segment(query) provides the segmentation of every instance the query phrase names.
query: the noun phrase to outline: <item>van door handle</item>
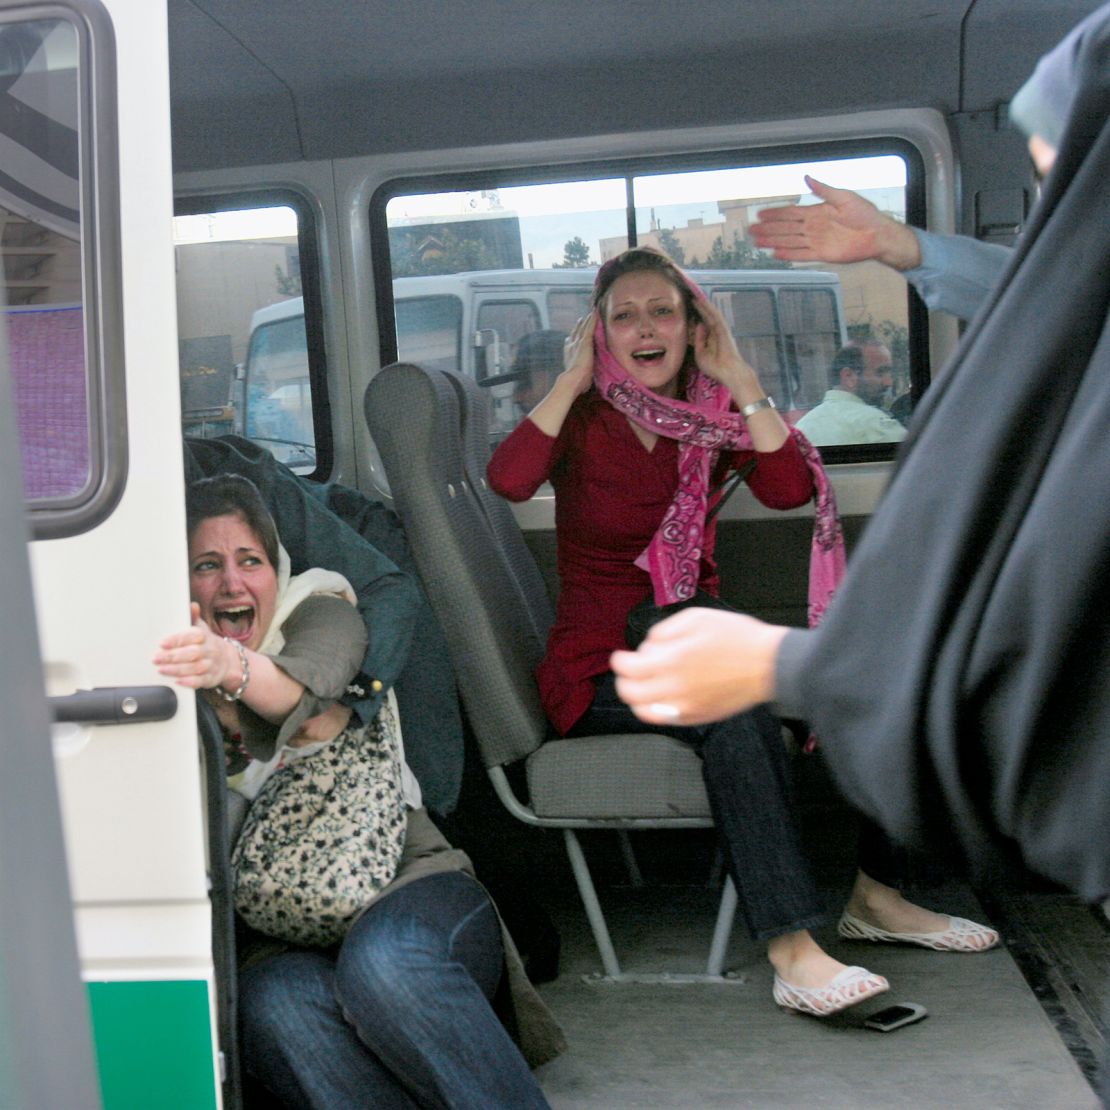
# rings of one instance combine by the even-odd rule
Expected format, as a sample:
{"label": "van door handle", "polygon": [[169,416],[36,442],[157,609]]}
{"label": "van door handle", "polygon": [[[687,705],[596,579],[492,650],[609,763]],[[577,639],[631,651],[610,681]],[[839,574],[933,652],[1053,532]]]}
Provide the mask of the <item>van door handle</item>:
{"label": "van door handle", "polygon": [[168,720],[176,714],[178,696],[170,686],[138,686],[133,687],[100,687],[89,690],[79,690],[72,694],[48,698],[54,722],[90,725],[109,725]]}

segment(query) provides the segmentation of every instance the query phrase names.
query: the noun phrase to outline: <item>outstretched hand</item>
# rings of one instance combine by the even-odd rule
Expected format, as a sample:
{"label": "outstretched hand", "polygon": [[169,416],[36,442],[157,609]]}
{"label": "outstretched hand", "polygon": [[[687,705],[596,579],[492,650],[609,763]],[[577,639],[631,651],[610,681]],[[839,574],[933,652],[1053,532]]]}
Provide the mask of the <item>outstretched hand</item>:
{"label": "outstretched hand", "polygon": [[194,602],[190,605],[192,626],[185,631],[170,635],[161,641],[159,652],[154,655],[153,662],[161,674],[175,679],[178,685],[194,689],[209,689],[221,685],[230,668],[229,645],[200,618],[200,606]]}
{"label": "outstretched hand", "polygon": [[774,668],[779,645],[789,629],[765,624],[746,615],[692,607],[655,625],[638,651],[616,651],[609,662],[617,677],[616,690],[640,719],[655,724],[695,725],[723,719],[774,698]]}
{"label": "outstretched hand", "polygon": [[792,205],[762,210],[749,230],[757,247],[772,250],[776,258],[789,261],[819,261],[841,263],[876,260],[903,272],[920,264],[920,247],[912,231],[854,192],[830,186],[806,175],[805,182],[824,203],[813,205]]}

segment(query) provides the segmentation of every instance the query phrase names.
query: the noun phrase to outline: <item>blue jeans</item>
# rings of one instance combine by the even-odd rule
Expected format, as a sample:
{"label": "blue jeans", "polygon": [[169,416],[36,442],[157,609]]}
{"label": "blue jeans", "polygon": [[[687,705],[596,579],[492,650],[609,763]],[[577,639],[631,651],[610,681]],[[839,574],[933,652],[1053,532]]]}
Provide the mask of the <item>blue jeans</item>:
{"label": "blue jeans", "polygon": [[443,872],[410,882],[374,904],[355,924],[337,950],[287,950],[247,969],[240,977],[241,1042],[246,1072],[288,1106],[343,1110],[427,1107],[483,1110],[549,1107],[537,1082],[489,1003],[502,977],[503,953],[497,913],[481,886],[462,872]]}
{"label": "blue jeans", "polygon": [[616,693],[614,675],[607,673],[595,679],[596,691],[592,705],[567,735],[606,735],[637,732],[666,734],[694,746],[703,760],[703,775],[726,866],[737,888],[739,910],[752,937],[760,940],[823,924],[828,918],[803,850],[793,804],[793,785],[780,724],[763,706],[719,722],[693,727],[653,726],[640,721]]}

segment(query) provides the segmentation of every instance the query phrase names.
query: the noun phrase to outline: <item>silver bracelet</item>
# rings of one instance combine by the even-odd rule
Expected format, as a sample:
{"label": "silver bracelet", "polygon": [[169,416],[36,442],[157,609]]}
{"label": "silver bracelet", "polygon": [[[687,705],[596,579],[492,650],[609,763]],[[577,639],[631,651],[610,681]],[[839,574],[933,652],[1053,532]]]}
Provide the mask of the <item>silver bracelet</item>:
{"label": "silver bracelet", "polygon": [[238,702],[248,687],[250,676],[250,670],[246,652],[242,643],[229,637],[224,637],[225,641],[233,645],[237,651],[241,668],[241,683],[234,693],[227,692],[222,685],[217,685],[215,689],[223,699],[229,702]]}
{"label": "silver bracelet", "polygon": [[776,405],[771,397],[767,396],[756,401],[744,406],[740,409],[741,415],[746,419],[750,417],[756,413],[765,409],[776,409]]}

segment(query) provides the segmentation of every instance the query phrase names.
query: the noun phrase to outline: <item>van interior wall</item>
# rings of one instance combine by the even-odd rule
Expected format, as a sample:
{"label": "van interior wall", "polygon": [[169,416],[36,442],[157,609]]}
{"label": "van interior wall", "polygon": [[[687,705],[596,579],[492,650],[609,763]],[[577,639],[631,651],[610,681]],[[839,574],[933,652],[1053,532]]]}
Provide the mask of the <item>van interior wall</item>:
{"label": "van interior wall", "polygon": [[1093,0],[917,0],[893,6],[884,0],[784,0],[772,5],[747,0],[703,0],[695,14],[679,15],[665,0],[598,0],[590,4],[531,3],[507,6],[496,0],[471,0],[446,36],[426,34],[445,17],[434,0],[408,2],[319,0],[279,7],[261,0],[168,0],[174,159],[176,172],[356,156],[396,151],[548,140],[637,130],[730,124],[905,106],[932,106],[947,114],[992,110],[1014,92],[1041,52],[1098,4]]}

